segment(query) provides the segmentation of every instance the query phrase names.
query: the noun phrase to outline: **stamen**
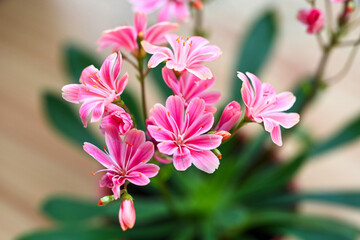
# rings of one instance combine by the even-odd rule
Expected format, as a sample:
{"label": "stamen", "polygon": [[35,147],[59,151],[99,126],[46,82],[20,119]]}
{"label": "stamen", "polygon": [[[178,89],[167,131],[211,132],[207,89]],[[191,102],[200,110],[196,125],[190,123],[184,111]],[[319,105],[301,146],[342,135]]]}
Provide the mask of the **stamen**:
{"label": "stamen", "polygon": [[106,150],[106,146],[104,144],[103,148],[105,152]]}
{"label": "stamen", "polygon": [[95,173],[91,171],[91,173],[94,177],[95,175]]}
{"label": "stamen", "polygon": [[131,145],[129,146],[134,147],[134,145],[127,141],[126,140],[126,144]]}
{"label": "stamen", "polygon": [[183,42],[183,46],[185,46],[185,42]]}
{"label": "stamen", "polygon": [[161,128],[158,128],[157,131],[161,131]]}
{"label": "stamen", "polygon": [[167,113],[170,118],[170,112],[167,112]]}
{"label": "stamen", "polygon": [[190,48],[192,44],[192,39],[189,44]]}

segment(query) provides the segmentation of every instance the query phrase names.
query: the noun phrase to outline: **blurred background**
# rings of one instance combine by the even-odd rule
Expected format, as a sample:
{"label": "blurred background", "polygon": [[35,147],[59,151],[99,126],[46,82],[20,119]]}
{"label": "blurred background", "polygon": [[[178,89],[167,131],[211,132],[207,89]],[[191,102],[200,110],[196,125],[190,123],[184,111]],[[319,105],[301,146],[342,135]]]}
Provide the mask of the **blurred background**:
{"label": "blurred background", "polygon": [[[96,42],[103,30],[115,27],[121,24],[132,23],[133,15],[127,0],[66,0],[1,0],[0,5],[0,67],[2,75],[0,93],[1,116],[0,147],[1,158],[0,179],[0,239],[11,239],[25,231],[50,225],[47,219],[40,214],[38,206],[48,196],[54,194],[71,194],[95,199],[98,188],[97,180],[89,172],[98,169],[98,164],[80,149],[53,130],[44,116],[40,94],[47,89],[60,94],[62,86],[68,83],[69,76],[63,70],[63,46],[70,41],[94,53],[97,49]],[[205,27],[211,32],[210,42],[222,48],[223,56],[214,63],[209,64],[217,79],[214,89],[219,89],[224,96],[230,90],[227,81],[236,73],[232,71],[237,46],[250,23],[262,12],[268,8],[274,8],[279,12],[280,31],[274,51],[261,76],[262,81],[272,83],[278,91],[291,90],[302,77],[314,71],[319,61],[320,52],[314,37],[306,34],[305,29],[295,18],[298,9],[307,7],[305,0],[264,0],[260,1],[246,0],[217,0],[208,5],[205,10]],[[360,59],[358,55],[349,73],[339,81],[331,82],[331,87],[319,97],[315,103],[301,116],[301,124],[309,128],[316,138],[329,136],[360,112]],[[340,149],[324,155],[306,165],[297,176],[294,185],[296,189],[307,190],[333,190],[360,189],[360,141],[358,140]],[[301,205],[301,211],[321,214],[327,216],[332,216],[352,222],[360,227],[360,213],[351,209],[310,203]],[[344,63],[350,49],[342,49],[333,55],[326,75],[332,76]],[[123,68],[123,72],[128,71],[130,75],[129,87],[138,92],[138,88],[134,73],[126,63]],[[148,107],[157,101],[157,93],[154,87],[148,86]],[[281,154],[289,156],[296,147],[290,139],[281,150]],[[261,129],[255,125],[249,125],[243,130],[251,134]],[[181,31],[185,35],[192,30],[192,22],[184,25]],[[102,60],[108,52],[97,53]]]}

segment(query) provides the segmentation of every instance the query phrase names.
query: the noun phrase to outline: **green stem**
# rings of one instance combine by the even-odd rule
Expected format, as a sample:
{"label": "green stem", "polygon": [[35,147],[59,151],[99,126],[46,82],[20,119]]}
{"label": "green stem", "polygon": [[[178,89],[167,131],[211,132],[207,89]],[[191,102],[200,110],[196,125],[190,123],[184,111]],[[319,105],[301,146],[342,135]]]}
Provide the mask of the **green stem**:
{"label": "green stem", "polygon": [[138,54],[138,74],[139,74],[138,78],[140,82],[141,88],[141,96],[142,106],[143,116],[146,121],[147,118],[147,112],[146,99],[145,84],[145,80],[147,73],[144,72],[143,67],[144,57],[142,57],[141,50],[142,49],[140,46]]}

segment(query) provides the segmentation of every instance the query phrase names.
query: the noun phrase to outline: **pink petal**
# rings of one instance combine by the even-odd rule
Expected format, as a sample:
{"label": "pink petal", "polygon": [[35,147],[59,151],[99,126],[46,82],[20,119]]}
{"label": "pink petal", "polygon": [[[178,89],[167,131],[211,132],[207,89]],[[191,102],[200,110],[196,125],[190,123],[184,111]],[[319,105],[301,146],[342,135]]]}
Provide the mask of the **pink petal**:
{"label": "pink petal", "polygon": [[106,145],[109,151],[110,156],[112,156],[113,161],[115,161],[119,167],[124,168],[124,163],[123,165],[122,158],[121,147],[123,143],[118,132],[115,128],[109,128],[108,131],[106,131],[105,135],[105,139]]}
{"label": "pink petal", "polygon": [[178,2],[176,1],[174,2],[175,6],[175,14],[177,21],[181,22],[185,22],[189,17],[190,16],[190,12],[188,6],[188,4],[184,2]]}
{"label": "pink petal", "polygon": [[160,167],[154,164],[141,164],[132,169],[132,171],[134,171],[139,172],[145,175],[150,178],[156,176],[158,173],[160,169]]}
{"label": "pink petal", "polygon": [[148,185],[146,184],[150,183],[150,179],[144,174],[140,173],[142,172],[133,171],[128,175],[126,177],[127,180],[136,185],[141,186]]}
{"label": "pink petal", "polygon": [[275,126],[271,132],[271,136],[272,140],[276,145],[281,146],[282,146],[282,143],[281,130],[279,125],[278,125],[276,126]]}
{"label": "pink petal", "polygon": [[[132,128],[125,136],[124,141],[123,158],[125,160],[130,160],[135,155],[136,151],[139,147],[141,145],[144,143],[145,143],[145,134],[143,131]],[[125,163],[124,162],[124,166],[126,166],[129,164]]]}
{"label": "pink petal", "polygon": [[180,91],[179,82],[176,77],[174,72],[170,69],[166,67],[163,67],[162,71],[162,75],[165,82],[170,89],[172,89],[175,94],[178,95],[180,94]]}
{"label": "pink petal", "polygon": [[167,33],[178,29],[180,25],[168,22],[161,22],[159,23],[158,23],[149,28],[146,32],[145,40],[150,43],[153,44],[158,45],[162,44],[166,42],[166,40],[164,36]]}
{"label": "pink petal", "polygon": [[160,22],[169,21],[171,18],[175,13],[175,4],[173,2],[169,1],[167,1],[167,3],[161,9],[158,14],[158,18],[157,21]]}
{"label": "pink petal", "polygon": [[189,124],[194,122],[200,114],[202,114],[205,108],[205,101],[199,98],[195,98],[191,100],[187,108],[186,113],[186,120],[188,123]]}
{"label": "pink petal", "polygon": [[86,126],[87,128],[87,124],[88,118],[91,112],[97,105],[102,104],[102,101],[100,100],[91,100],[93,101],[88,101],[82,104],[82,105],[79,110],[79,114],[82,122],[85,128]]}
{"label": "pink petal", "polygon": [[298,14],[297,15],[297,19],[301,22],[305,24],[307,24],[307,17],[310,11],[311,10],[304,9],[303,10],[299,10]]}
{"label": "pink petal", "polygon": [[211,105],[217,103],[221,98],[221,94],[222,93],[218,92],[212,91],[214,92],[204,92],[199,95],[200,98],[204,100],[206,105]]}
{"label": "pink petal", "polygon": [[107,47],[112,47],[114,51],[118,51],[121,49],[125,49],[130,52],[131,52],[139,47],[136,41],[137,35],[136,31],[133,27],[127,26],[122,26],[109,30],[103,32],[102,36],[97,42],[99,46],[98,50],[101,50]]}
{"label": "pink petal", "polygon": [[202,80],[209,79],[213,77],[213,75],[209,68],[206,67],[202,65],[198,64],[193,64],[195,65],[187,66],[186,69],[187,70]]}
{"label": "pink petal", "polygon": [[157,54],[152,55],[150,59],[149,58],[148,67],[151,68],[155,68],[157,66],[162,62],[168,59],[168,56],[165,55],[161,53],[157,53]]}
{"label": "pink petal", "polygon": [[204,151],[191,151],[192,159],[194,165],[199,169],[207,173],[213,173],[218,167],[220,163],[218,158],[210,151],[206,150]]}
{"label": "pink petal", "polygon": [[251,73],[247,72],[246,71],[246,75],[250,78],[252,84],[253,90],[254,88],[255,101],[253,102],[254,106],[258,100],[259,99],[262,92],[261,90],[262,88],[262,84],[258,77]]}
{"label": "pink petal", "polygon": [[91,65],[87,67],[82,71],[79,81],[79,82],[84,84],[87,85],[91,85],[92,87],[94,79],[97,79],[97,75],[99,71],[99,70],[92,65]]}
{"label": "pink petal", "polygon": [[172,140],[173,138],[172,132],[169,131],[163,128],[159,128],[158,126],[150,125],[149,126],[148,124],[147,129],[152,137],[153,138],[157,141],[165,141]]}
{"label": "pink petal", "polygon": [[296,101],[296,97],[290,92],[283,92],[277,95],[276,96],[275,101],[269,104],[269,106],[262,112],[276,112],[285,111],[291,108],[295,102]]}
{"label": "pink petal", "polygon": [[141,44],[144,49],[147,53],[154,54],[161,54],[170,58],[171,58],[172,54],[171,50],[169,48],[165,47],[161,47],[153,45],[146,41],[142,41]]}
{"label": "pink petal", "polygon": [[158,161],[164,164],[168,164],[172,162],[173,160],[172,158],[168,158],[161,156],[159,156],[159,155],[155,153],[153,157]]}
{"label": "pink petal", "polygon": [[186,140],[185,144],[187,145],[185,146],[190,146],[191,148],[195,148],[205,150],[211,150],[220,146],[220,145],[222,141],[222,136],[217,135],[213,134],[203,134],[205,135],[195,136],[194,136]]}
{"label": "pink petal", "polygon": [[84,151],[88,153],[90,155],[101,164],[106,168],[110,168],[113,164],[113,163],[107,154],[106,154],[97,147],[91,143],[85,142],[83,146]]}
{"label": "pink petal", "polygon": [[168,117],[168,111],[165,107],[160,104],[155,104],[154,109],[153,107],[150,111],[152,118],[159,127],[160,128],[165,129],[171,132],[173,132],[173,129]]}
{"label": "pink petal", "polygon": [[114,195],[115,200],[119,199],[121,195],[120,189],[120,185],[117,184],[113,186],[112,191]]}
{"label": "pink petal", "polygon": [[124,90],[128,83],[128,73],[125,73],[124,76],[123,76],[117,81],[116,85],[116,89],[118,94],[122,94]]}
{"label": "pink petal", "polygon": [[100,79],[104,84],[106,86],[110,89],[115,89],[115,87],[116,81],[120,73],[122,66],[122,57],[120,53],[119,54],[113,53],[106,58],[102,65],[100,69]]}
{"label": "pink petal", "polygon": [[151,159],[154,154],[154,147],[153,143],[148,141],[149,142],[145,142],[141,145],[139,147],[136,152],[134,156],[132,157],[127,165],[127,169],[131,170],[141,163],[146,163]]}
{"label": "pink petal", "polygon": [[203,62],[209,62],[214,61],[219,58],[222,54],[222,52],[219,47],[218,47],[214,45],[208,45],[210,46],[205,46],[199,49],[193,51],[188,57],[189,66],[190,65],[195,64]]}
{"label": "pink petal", "polygon": [[220,130],[229,131],[233,128],[235,124],[236,124],[240,117],[242,112],[241,113],[241,108],[239,103],[235,101],[233,101],[227,105],[224,110],[219,121],[219,122],[215,128],[216,131]]}
{"label": "pink petal", "polygon": [[84,87],[80,84],[69,84],[64,86],[63,85],[62,92],[62,96],[66,101],[74,103],[80,103],[80,93],[82,87]]}
{"label": "pink petal", "polygon": [[254,92],[246,75],[241,72],[238,72],[238,78],[242,80],[243,82],[242,86],[241,91],[242,98],[246,106],[249,107],[251,106],[254,100],[255,96],[254,97]]}
{"label": "pink petal", "polygon": [[104,106],[103,102],[98,103],[96,106],[95,106],[93,110],[91,120],[89,121],[93,122],[96,122],[100,120],[100,119],[103,115],[105,107]]}
{"label": "pink petal", "polygon": [[[178,96],[170,96],[166,101],[166,108],[169,110],[170,114],[169,118],[170,118],[170,122],[172,125],[174,130],[181,131],[183,125],[184,117],[184,102],[182,98]],[[174,120],[174,123],[171,121],[172,120]]]}
{"label": "pink petal", "polygon": [[178,148],[179,148],[176,144],[171,141],[164,141],[162,142],[158,144],[157,143],[157,147],[159,151],[159,152],[167,155],[173,155]]}
{"label": "pink petal", "polygon": [[135,12],[134,22],[134,26],[136,30],[137,33],[143,32],[145,35],[145,31],[147,26],[147,18],[146,14],[137,12],[136,14]]}
{"label": "pink petal", "polygon": [[263,114],[263,118],[269,118],[271,119],[285,128],[290,128],[294,126],[299,122],[300,118],[299,114],[295,113],[289,113],[277,112],[275,113],[268,113],[264,115]]}
{"label": "pink petal", "polygon": [[188,127],[188,129],[186,130],[185,137],[183,138],[187,139],[193,136],[200,135],[204,133],[209,131],[213,125],[214,119],[213,115],[210,113],[206,113],[202,114],[198,114],[198,115],[197,119],[193,122],[189,122]]}
{"label": "pink petal", "polygon": [[190,151],[186,148],[179,148],[174,154],[173,163],[176,170],[180,171],[184,171],[191,166],[191,156]]}

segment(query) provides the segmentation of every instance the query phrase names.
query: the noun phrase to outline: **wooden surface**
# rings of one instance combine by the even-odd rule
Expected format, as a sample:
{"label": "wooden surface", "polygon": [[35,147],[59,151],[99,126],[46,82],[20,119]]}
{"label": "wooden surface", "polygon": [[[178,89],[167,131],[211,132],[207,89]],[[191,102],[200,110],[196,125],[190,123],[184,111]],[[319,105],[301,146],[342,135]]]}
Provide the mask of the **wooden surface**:
{"label": "wooden surface", "polygon": [[[1,111],[0,140],[1,165],[0,172],[0,239],[11,239],[20,233],[39,227],[48,226],[48,221],[38,211],[39,204],[49,195],[59,193],[73,194],[92,197],[97,188],[96,179],[91,176],[90,171],[97,169],[98,165],[78,148],[55,133],[49,126],[42,113],[40,96],[43,91],[49,89],[60,94],[61,87],[67,83],[67,77],[63,72],[61,60],[61,46],[71,39],[89,49],[96,49],[96,41],[102,31],[126,22],[132,22],[132,14],[126,1],[112,0],[95,1],[83,0],[66,1],[60,0],[2,0],[0,4],[0,67],[1,71],[0,106]],[[211,3],[206,13],[206,27],[212,30],[211,42],[220,46],[223,51],[222,59],[209,65],[217,77],[216,88],[221,90],[224,95],[231,89],[225,81],[235,74],[231,69],[236,44],[246,31],[246,28],[256,15],[272,3],[280,12],[281,29],[277,45],[272,57],[262,75],[262,80],[274,84],[278,91],[289,90],[304,74],[313,72],[319,59],[319,52],[314,38],[304,34],[304,28],[295,19],[297,8],[306,7],[305,1],[240,1],[222,0]],[[329,88],[301,118],[301,124],[309,128],[317,138],[325,137],[333,133],[351,117],[357,115],[360,109],[360,58],[357,56],[354,66],[346,77]],[[303,169],[297,177],[296,185],[300,189],[310,190],[351,189],[360,189],[360,142],[358,141],[341,149],[315,159]],[[360,213],[352,209],[330,207],[322,204],[307,204],[300,207],[306,212],[319,213],[347,220],[360,226]],[[330,76],[343,64],[347,51],[334,55],[328,71]],[[150,107],[156,100],[156,89],[150,86],[148,99]],[[294,147],[290,141],[282,150],[281,154],[292,154]],[[137,91],[137,85],[131,70],[130,87]],[[248,131],[258,130],[257,126],[248,126]],[[192,24],[187,24],[184,29],[190,29]],[[130,69],[126,64],[123,68]]]}

